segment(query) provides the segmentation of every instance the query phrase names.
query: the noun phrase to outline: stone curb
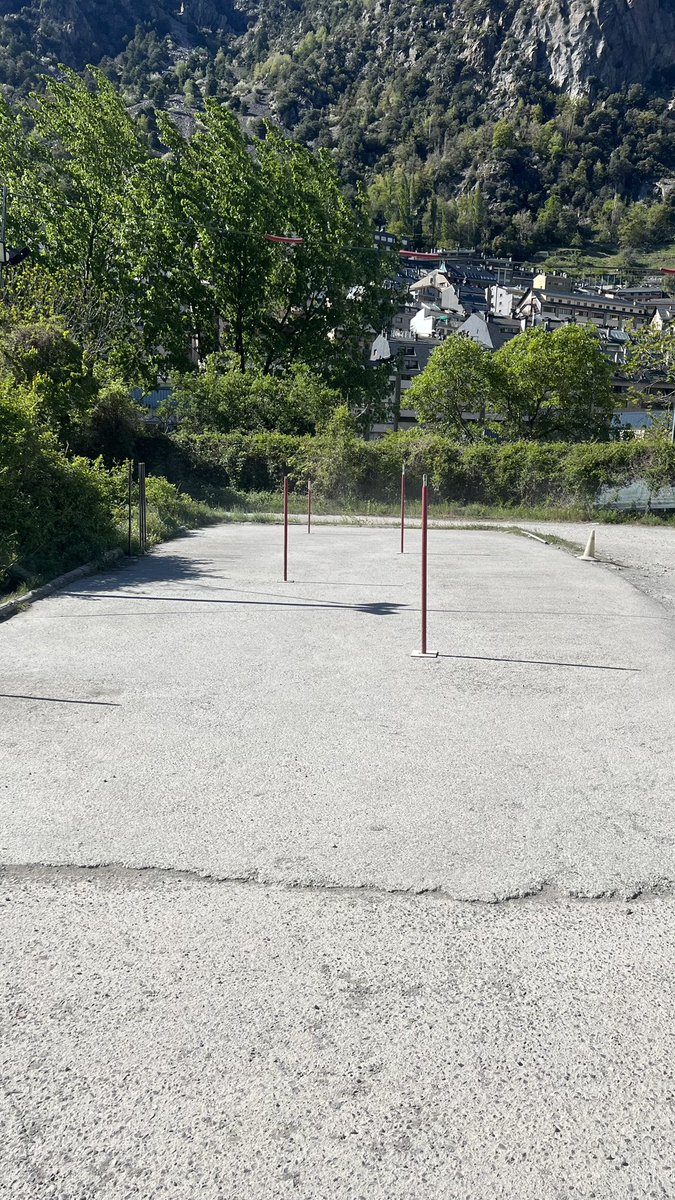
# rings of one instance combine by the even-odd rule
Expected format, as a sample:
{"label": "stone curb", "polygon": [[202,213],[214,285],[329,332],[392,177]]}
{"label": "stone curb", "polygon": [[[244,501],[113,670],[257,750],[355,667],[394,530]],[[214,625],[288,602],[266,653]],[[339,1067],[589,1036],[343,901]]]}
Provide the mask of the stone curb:
{"label": "stone curb", "polygon": [[103,556],[101,560],[83,565],[68,572],[47,583],[20,596],[0,604],[0,622],[10,617],[25,606],[29,605],[49,595],[69,583],[86,576],[92,574],[123,556],[124,552],[120,549],[116,549]]}

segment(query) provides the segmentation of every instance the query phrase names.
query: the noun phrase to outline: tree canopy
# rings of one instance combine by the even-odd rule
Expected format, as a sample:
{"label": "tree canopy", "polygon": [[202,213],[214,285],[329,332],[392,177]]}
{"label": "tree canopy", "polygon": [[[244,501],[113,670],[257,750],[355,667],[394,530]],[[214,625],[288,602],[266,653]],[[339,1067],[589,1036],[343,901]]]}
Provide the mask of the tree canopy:
{"label": "tree canopy", "polygon": [[433,353],[427,367],[406,394],[406,401],[415,408],[421,422],[447,433],[471,439],[482,437],[487,430],[503,438],[572,441],[608,438],[614,405],[612,386],[613,366],[603,353],[598,336],[587,328],[569,325],[552,332],[540,327],[519,334],[494,354],[461,334],[450,335]]}
{"label": "tree canopy", "polygon": [[[268,375],[307,363],[332,387],[339,387],[358,412],[367,413],[382,400],[383,380],[365,361],[364,344],[371,330],[386,326],[395,298],[389,283],[395,265],[385,251],[374,249],[372,228],[362,196],[346,199],[332,158],[296,145],[271,126],[249,140],[231,111],[209,99],[199,128],[189,139],[165,116],[159,124],[163,155],[151,152],[138,122],[128,112],[116,88],[97,70],[84,79],[70,71],[14,110],[0,101],[0,173],[11,189],[9,240],[30,250],[32,260],[9,279],[6,301],[17,320],[58,319],[73,332],[98,371],[134,381],[188,368],[193,359],[215,351],[234,352],[241,372],[254,368]],[[269,240],[289,233],[292,243]]]}
{"label": "tree canopy", "polygon": [[529,329],[505,344],[495,356],[508,381],[497,409],[504,416],[506,433],[512,437],[526,437],[547,440],[575,441],[605,439],[608,435],[615,403],[612,387],[614,366],[603,353],[599,338],[592,329],[571,324],[550,332],[543,328]]}
{"label": "tree canopy", "polygon": [[486,413],[495,411],[501,403],[501,394],[504,382],[496,357],[491,352],[464,335],[452,334],[432,354],[426,368],[415,380],[406,393],[406,405],[414,408],[421,422],[457,436],[473,439],[481,435],[486,423]]}

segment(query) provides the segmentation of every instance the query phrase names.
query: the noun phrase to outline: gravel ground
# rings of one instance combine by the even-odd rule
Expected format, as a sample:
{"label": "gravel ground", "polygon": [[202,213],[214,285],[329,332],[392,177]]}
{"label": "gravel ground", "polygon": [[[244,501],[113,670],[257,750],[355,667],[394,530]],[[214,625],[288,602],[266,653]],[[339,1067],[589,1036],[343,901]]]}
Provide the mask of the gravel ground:
{"label": "gravel ground", "polygon": [[[3,1122],[0,1174],[11,1200],[105,1200],[253,1196],[391,1200],[667,1197],[675,1192],[673,1045],[675,817],[672,806],[674,618],[667,597],[657,604],[654,562],[662,556],[664,596],[673,582],[666,530],[620,526],[598,530],[598,552],[630,567],[588,566],[559,549],[502,532],[432,531],[429,629],[434,661],[410,657],[419,640],[419,534],[411,530],[403,559],[391,528],[291,529],[291,584],[282,584],[279,527],[244,525],[207,529],[162,547],[146,559],[75,584],[2,625],[0,849]],[[553,528],[571,540],[578,525]]]}
{"label": "gravel ground", "polygon": [[544,536],[548,532],[585,547],[590,529],[596,528],[596,549],[599,557],[620,564],[625,577],[636,587],[665,607],[671,614],[675,616],[675,528],[632,525],[595,525],[579,523],[517,523]]}

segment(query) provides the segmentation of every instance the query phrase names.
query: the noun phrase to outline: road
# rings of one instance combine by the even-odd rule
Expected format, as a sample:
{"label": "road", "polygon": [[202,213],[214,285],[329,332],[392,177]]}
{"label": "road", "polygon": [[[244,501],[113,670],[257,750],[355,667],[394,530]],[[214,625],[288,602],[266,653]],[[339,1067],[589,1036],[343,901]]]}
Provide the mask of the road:
{"label": "road", "polygon": [[411,658],[419,639],[419,533],[411,531],[403,559],[391,528],[291,529],[291,580],[281,583],[280,529],[269,524],[206,529],[171,543],[144,559],[77,583],[2,625],[0,837],[5,1015],[2,1056],[8,1135],[0,1149],[0,1169],[13,1198],[231,1197],[538,1198],[672,1196],[675,1186],[673,882],[675,878],[673,612],[633,585],[625,570],[579,562],[559,549],[499,531],[433,530],[431,537],[429,637],[438,659]]}

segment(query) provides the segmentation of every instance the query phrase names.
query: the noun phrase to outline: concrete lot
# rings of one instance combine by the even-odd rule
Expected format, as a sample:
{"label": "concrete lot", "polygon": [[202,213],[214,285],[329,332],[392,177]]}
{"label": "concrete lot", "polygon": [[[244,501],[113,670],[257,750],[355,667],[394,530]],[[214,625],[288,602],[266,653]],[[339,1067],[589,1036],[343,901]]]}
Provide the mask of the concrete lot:
{"label": "concrete lot", "polygon": [[9,1129],[0,1160],[12,1197],[307,1197],[669,1197],[675,1190],[672,996],[675,982],[672,885],[675,877],[673,615],[611,568],[580,563],[560,550],[500,532],[436,531],[431,534],[429,631],[436,661],[409,657],[419,640],[419,533],[411,533],[401,560],[395,529],[292,528],[290,584],[281,583],[280,527],[246,525],[207,529],[163,547],[144,561],[80,582],[0,627],[2,662],[0,811],[4,963],[9,996],[2,1049]]}

